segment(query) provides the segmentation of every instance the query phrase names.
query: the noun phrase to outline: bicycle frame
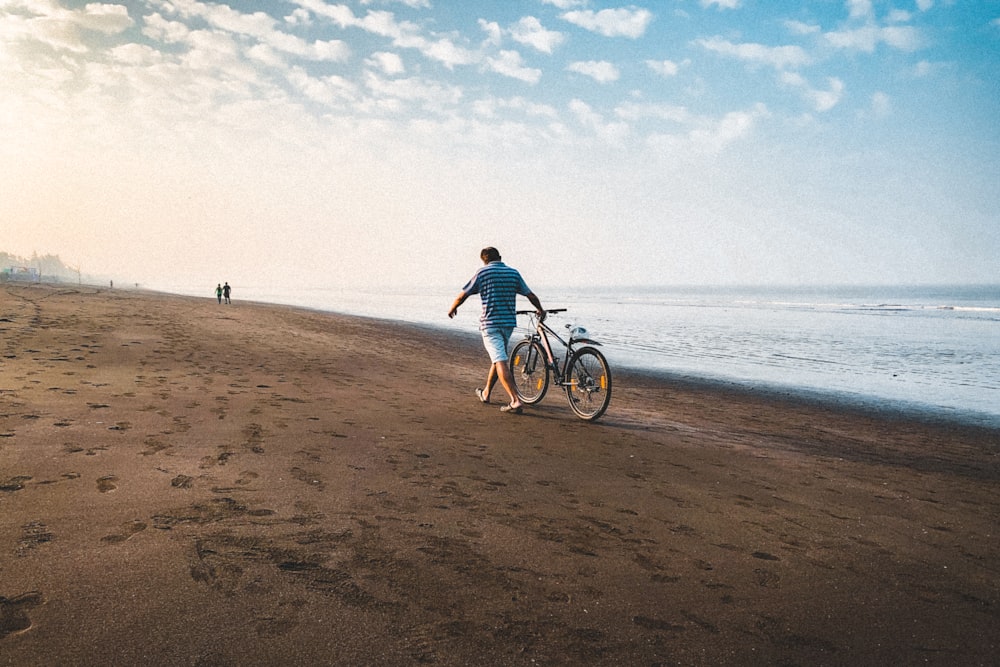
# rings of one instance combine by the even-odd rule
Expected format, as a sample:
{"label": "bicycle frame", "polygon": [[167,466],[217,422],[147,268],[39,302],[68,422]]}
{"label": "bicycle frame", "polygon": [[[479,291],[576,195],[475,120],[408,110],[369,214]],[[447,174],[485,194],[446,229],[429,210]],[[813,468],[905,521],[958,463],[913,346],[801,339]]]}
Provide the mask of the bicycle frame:
{"label": "bicycle frame", "polygon": [[[564,390],[574,413],[583,420],[592,421],[601,417],[608,407],[611,396],[611,371],[602,353],[596,350],[600,343],[588,337],[585,329],[567,324],[569,332],[566,338],[558,333],[533,311],[516,311],[530,316],[533,331],[515,346],[509,362],[519,396],[522,402],[532,405],[542,400],[551,382]],[[565,358],[560,362],[553,349],[553,339],[565,348]],[[546,310],[544,315],[566,311],[565,309]]]}
{"label": "bicycle frame", "polygon": [[[568,365],[576,344],[586,344],[600,346],[600,342],[584,336],[577,337],[573,335],[573,329],[571,329],[568,339],[564,339],[553,329],[543,321],[534,320],[534,332],[528,337],[539,342],[546,353],[546,364],[554,374],[554,380],[557,385],[564,387],[571,383],[564,380],[568,369]],[[566,351],[561,361],[561,368],[552,348],[549,336],[556,339]],[[525,314],[537,319],[536,311],[517,311],[517,314]],[[567,309],[546,310],[547,314],[562,313]]]}

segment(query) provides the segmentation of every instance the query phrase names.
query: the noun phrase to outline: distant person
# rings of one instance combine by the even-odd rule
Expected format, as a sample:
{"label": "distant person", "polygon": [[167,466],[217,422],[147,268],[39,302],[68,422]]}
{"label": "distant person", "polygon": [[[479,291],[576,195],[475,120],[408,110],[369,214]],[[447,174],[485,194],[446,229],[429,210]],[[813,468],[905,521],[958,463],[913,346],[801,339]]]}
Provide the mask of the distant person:
{"label": "distant person", "polygon": [[492,247],[482,249],[480,257],[484,264],[463,288],[448,312],[449,318],[454,318],[458,309],[471,294],[479,294],[482,304],[480,327],[485,347],[491,359],[491,365],[487,377],[485,389],[477,389],[476,393],[482,403],[489,403],[490,393],[498,378],[510,398],[508,405],[502,407],[501,412],[520,414],[524,408],[517,394],[512,375],[508,365],[508,343],[516,324],[516,299],[518,294],[525,296],[537,310],[540,318],[544,320],[545,312],[538,298],[528,287],[518,271],[502,263],[499,251]]}
{"label": "distant person", "polygon": [[215,290],[219,305],[220,304],[222,303],[223,293],[223,289],[221,284],[218,284],[216,290]]}
{"label": "distant person", "polygon": [[231,304],[230,298],[231,288],[227,281],[222,288],[223,294],[224,299],[226,304]]}

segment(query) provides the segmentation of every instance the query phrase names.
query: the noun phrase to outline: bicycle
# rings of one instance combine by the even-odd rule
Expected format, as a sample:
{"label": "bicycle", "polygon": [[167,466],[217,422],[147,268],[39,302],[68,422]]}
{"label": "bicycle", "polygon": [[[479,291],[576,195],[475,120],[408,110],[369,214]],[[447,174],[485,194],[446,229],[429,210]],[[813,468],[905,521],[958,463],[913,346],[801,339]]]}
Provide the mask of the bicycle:
{"label": "bicycle", "polygon": [[[509,362],[518,395],[523,403],[536,404],[544,398],[552,377],[557,385],[564,387],[571,408],[576,415],[585,421],[595,421],[605,413],[611,398],[612,382],[610,368],[603,354],[593,347],[601,344],[588,337],[586,329],[567,324],[568,338],[564,340],[532,310],[516,311],[520,315],[529,315],[532,332],[514,346]],[[553,353],[550,338],[555,338],[567,351],[561,362]],[[567,312],[563,308],[544,311],[547,315]],[[577,343],[586,345],[576,348]]]}

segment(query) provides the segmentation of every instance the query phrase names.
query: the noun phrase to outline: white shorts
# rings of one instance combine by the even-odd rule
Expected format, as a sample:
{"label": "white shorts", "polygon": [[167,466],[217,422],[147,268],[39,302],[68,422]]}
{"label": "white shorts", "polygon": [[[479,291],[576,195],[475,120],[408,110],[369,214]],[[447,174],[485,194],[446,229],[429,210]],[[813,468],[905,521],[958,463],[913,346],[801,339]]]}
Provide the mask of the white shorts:
{"label": "white shorts", "polygon": [[493,363],[508,361],[508,353],[507,349],[510,338],[513,332],[513,327],[490,327],[481,331],[483,339],[484,345]]}

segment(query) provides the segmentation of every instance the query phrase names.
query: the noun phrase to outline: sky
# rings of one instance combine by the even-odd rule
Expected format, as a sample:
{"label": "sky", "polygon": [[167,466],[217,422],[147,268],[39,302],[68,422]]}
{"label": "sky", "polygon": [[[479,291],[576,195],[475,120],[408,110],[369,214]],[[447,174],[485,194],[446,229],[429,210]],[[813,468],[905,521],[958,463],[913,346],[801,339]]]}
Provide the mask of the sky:
{"label": "sky", "polygon": [[491,244],[534,285],[600,286],[758,284],[1000,283],[1000,0],[809,0],[791,4],[766,0],[649,0],[635,4],[586,0],[280,0],[79,2],[75,0],[0,0],[0,250],[22,256],[56,254],[83,272],[150,287],[230,284],[279,287],[460,287],[479,265],[479,249]]}

